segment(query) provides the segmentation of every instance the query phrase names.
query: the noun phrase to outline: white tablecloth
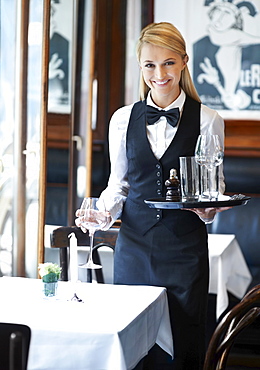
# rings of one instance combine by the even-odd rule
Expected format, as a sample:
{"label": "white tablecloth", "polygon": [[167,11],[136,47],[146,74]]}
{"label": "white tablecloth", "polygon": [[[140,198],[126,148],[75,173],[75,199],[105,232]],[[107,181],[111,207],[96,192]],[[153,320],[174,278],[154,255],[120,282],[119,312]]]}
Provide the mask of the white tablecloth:
{"label": "white tablecloth", "polygon": [[240,299],[244,296],[252,279],[251,275],[241,250],[234,234],[208,234],[209,254],[210,274],[209,293],[217,294],[217,302],[216,313],[218,318],[228,306],[228,291]]}
{"label": "white tablecloth", "polygon": [[42,370],[49,369],[57,369],[118,370],[131,369],[145,356],[150,348],[156,343],[169,353],[173,355],[173,347],[166,292],[165,288],[144,286],[127,286],[77,283],[77,295],[83,299],[84,303],[66,301],[73,296],[73,288],[70,282],[59,282],[57,298],[43,298],[41,280],[36,279],[14,278],[2,277],[0,281],[1,304],[0,315],[2,322],[14,322],[27,325],[31,328],[32,333],[29,357],[28,370],[38,369]]}

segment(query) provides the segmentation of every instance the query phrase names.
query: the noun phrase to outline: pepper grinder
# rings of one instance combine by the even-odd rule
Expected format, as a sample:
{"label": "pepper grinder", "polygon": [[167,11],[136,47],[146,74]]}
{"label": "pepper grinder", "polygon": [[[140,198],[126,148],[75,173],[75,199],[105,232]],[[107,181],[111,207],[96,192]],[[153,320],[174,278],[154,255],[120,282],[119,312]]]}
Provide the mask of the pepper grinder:
{"label": "pepper grinder", "polygon": [[178,178],[176,169],[171,169],[170,172],[170,178],[165,181],[165,185],[167,189],[166,196],[166,201],[180,201],[181,197],[180,188],[180,182]]}

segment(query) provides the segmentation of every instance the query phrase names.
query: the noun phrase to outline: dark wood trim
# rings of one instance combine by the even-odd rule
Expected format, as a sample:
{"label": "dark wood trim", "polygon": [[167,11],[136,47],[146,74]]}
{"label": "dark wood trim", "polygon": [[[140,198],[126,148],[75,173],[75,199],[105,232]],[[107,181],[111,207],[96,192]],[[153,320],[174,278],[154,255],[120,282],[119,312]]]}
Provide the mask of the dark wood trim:
{"label": "dark wood trim", "polygon": [[[107,138],[109,123],[112,114],[125,103],[125,68],[126,46],[126,18],[127,0],[96,0],[96,22],[95,57],[95,78],[98,84],[97,99],[97,117],[96,128],[92,130],[93,140],[93,171],[96,165],[96,160],[98,160],[98,165],[102,172],[102,176],[98,179],[92,174],[92,194],[97,193],[106,186],[108,176],[109,176],[108,142]],[[102,154],[96,152],[97,145],[98,143],[98,148],[102,148]]]}
{"label": "dark wood trim", "polygon": [[141,0],[141,28],[143,28],[147,25],[154,22],[154,0]]}
{"label": "dark wood trim", "polygon": [[68,185],[68,201],[67,224],[70,225],[74,222],[74,195],[77,190],[76,185],[77,179],[76,144],[74,139],[76,123],[76,120],[78,120],[79,110],[77,107],[77,99],[80,95],[81,87],[80,83],[81,81],[78,74],[78,70],[82,68],[81,61],[82,63],[82,49],[80,46],[80,39],[82,39],[83,29],[83,22],[84,8],[85,2],[83,2],[78,0],[73,2],[73,17],[72,52],[72,62],[71,60],[72,68],[71,91],[71,108],[70,121],[69,142]]}
{"label": "dark wood trim", "polygon": [[48,93],[49,59],[49,45],[50,23],[50,0],[44,0],[43,19],[43,29],[42,52],[42,72],[41,70],[42,78],[41,101],[41,146],[40,155],[41,161],[40,163],[39,196],[38,239],[38,264],[44,262],[45,233],[44,232],[45,227],[46,211],[46,203],[47,181],[47,122],[48,100]]}
{"label": "dark wood trim", "polygon": [[71,129],[71,115],[67,114],[49,113],[47,113],[47,122],[48,120],[47,127],[48,125],[47,132],[47,146],[48,148],[67,149],[69,148],[69,144],[71,135],[70,131]]}
{"label": "dark wood trim", "polygon": [[85,165],[86,169],[85,182],[85,196],[90,196],[92,192],[91,190],[92,186],[92,174],[93,152],[93,148],[92,150],[93,142],[92,117],[93,113],[93,101],[94,97],[93,86],[95,78],[95,56],[96,52],[97,22],[97,4],[95,0],[92,0],[92,13],[90,29],[91,34],[90,45],[89,69],[88,78],[88,97],[86,103],[87,107],[86,120],[86,135],[85,140],[86,144],[85,149]]}
{"label": "dark wood trim", "polygon": [[16,62],[19,68],[16,78],[17,78],[17,86],[19,93],[18,103],[16,109],[17,118],[16,121],[15,147],[14,158],[17,169],[16,188],[16,195],[14,199],[14,206],[13,223],[15,231],[14,232],[14,241],[13,252],[14,256],[13,261],[13,276],[26,276],[25,265],[26,225],[26,156],[23,151],[26,150],[27,136],[27,99],[28,57],[28,35],[29,13],[29,7],[30,5],[28,0],[22,0],[18,9],[18,15],[20,18],[19,38],[17,39],[17,43],[20,49],[20,53],[19,58]]}
{"label": "dark wood trim", "polygon": [[98,99],[97,104],[98,108],[97,117],[97,126],[93,133],[93,140],[107,140],[107,130],[109,121],[115,110],[124,105],[125,67],[126,30],[126,0],[110,0],[109,2],[105,0],[96,0],[96,14],[97,18],[96,29],[95,67],[95,77],[98,82]]}
{"label": "dark wood trim", "polygon": [[260,157],[260,121],[246,120],[225,120],[225,155],[233,156],[252,157]]}

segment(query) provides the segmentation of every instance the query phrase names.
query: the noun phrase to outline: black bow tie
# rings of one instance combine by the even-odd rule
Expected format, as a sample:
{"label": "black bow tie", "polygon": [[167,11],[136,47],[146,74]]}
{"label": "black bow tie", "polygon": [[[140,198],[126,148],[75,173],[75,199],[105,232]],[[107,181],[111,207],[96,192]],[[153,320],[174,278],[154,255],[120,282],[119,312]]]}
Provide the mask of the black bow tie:
{"label": "black bow tie", "polygon": [[158,110],[157,108],[147,105],[146,108],[146,116],[148,124],[149,125],[155,124],[160,118],[162,116],[164,116],[169,124],[174,127],[177,125],[180,116],[179,109],[180,108],[174,108],[167,111],[163,110]]}

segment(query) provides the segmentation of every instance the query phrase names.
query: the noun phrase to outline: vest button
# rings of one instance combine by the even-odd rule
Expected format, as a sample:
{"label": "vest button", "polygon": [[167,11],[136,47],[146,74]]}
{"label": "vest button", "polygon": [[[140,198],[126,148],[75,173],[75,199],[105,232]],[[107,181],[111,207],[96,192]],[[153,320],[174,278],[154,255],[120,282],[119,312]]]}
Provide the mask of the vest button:
{"label": "vest button", "polygon": [[157,214],[156,217],[158,221],[160,218],[160,214]]}
{"label": "vest button", "polygon": [[161,185],[161,181],[159,180],[157,180],[157,185],[160,186]]}
{"label": "vest button", "polygon": [[156,168],[159,169],[161,168],[160,164],[156,164]]}
{"label": "vest button", "polygon": [[161,195],[161,190],[159,188],[157,191],[158,196],[159,195]]}
{"label": "vest button", "polygon": [[160,178],[161,174],[158,170],[157,175],[158,178],[159,176]]}

